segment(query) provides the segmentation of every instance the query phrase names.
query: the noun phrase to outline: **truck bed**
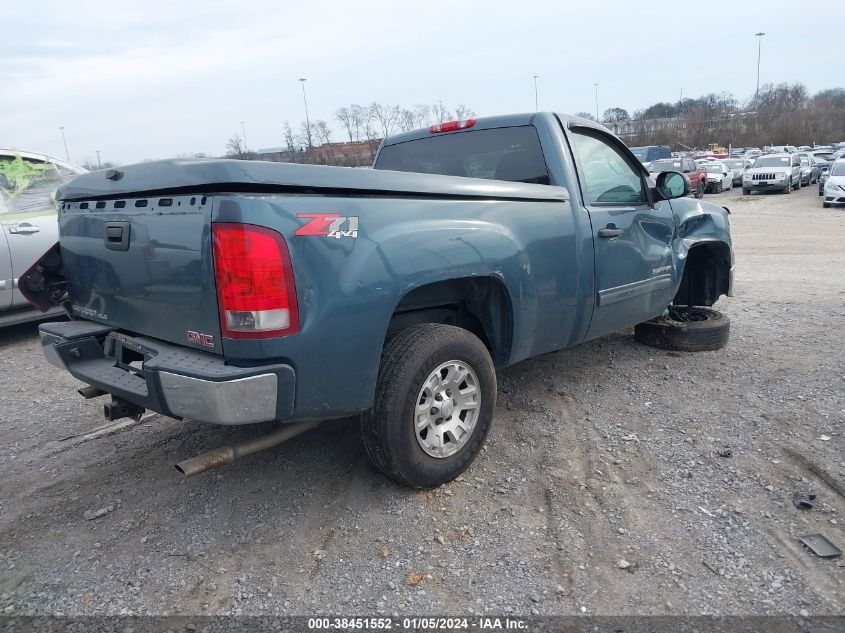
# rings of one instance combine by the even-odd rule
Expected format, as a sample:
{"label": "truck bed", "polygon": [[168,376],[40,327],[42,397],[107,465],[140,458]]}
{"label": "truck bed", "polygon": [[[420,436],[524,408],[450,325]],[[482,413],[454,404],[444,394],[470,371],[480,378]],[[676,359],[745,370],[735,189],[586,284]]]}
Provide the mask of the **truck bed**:
{"label": "truck bed", "polygon": [[337,195],[366,195],[377,194],[428,196],[461,196],[482,198],[542,200],[568,198],[566,190],[560,187],[438,175],[351,168],[221,159],[173,159],[140,164],[112,170],[101,170],[80,176],[60,188],[57,197],[60,201],[98,200],[118,197],[185,193],[244,192],[260,193],[320,191]]}

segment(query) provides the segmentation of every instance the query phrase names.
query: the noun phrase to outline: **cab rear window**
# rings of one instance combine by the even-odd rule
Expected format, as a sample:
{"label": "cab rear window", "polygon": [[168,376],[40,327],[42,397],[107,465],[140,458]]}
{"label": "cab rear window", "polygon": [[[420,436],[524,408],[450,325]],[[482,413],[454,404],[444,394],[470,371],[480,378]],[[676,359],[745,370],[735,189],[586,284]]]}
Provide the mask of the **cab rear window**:
{"label": "cab rear window", "polygon": [[469,131],[430,136],[383,147],[374,166],[375,169],[457,176],[541,184],[550,184],[549,175],[536,130],[531,126],[517,126],[513,127]]}

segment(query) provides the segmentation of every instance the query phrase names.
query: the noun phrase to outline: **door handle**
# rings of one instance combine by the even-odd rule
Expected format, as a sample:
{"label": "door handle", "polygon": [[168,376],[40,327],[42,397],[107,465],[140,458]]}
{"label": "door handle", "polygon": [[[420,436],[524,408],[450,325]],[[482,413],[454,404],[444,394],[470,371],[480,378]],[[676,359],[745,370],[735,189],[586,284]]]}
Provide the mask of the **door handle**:
{"label": "door handle", "polygon": [[9,227],[9,232],[13,234],[31,234],[36,233],[40,231],[39,227],[28,224],[20,224],[22,225],[13,226]]}
{"label": "door handle", "polygon": [[598,231],[598,236],[601,238],[611,238],[620,236],[624,233],[623,229],[617,228],[613,225],[609,225],[609,226]]}

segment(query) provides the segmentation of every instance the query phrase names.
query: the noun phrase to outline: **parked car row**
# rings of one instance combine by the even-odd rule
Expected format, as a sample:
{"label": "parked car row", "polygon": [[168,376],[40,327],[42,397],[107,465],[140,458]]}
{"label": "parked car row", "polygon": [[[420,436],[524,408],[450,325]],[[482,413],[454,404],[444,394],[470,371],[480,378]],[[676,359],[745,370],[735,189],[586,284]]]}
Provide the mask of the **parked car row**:
{"label": "parked car row", "polygon": [[[741,185],[744,195],[748,195],[754,191],[779,190],[785,193],[818,183],[820,197],[824,191],[824,178],[835,160],[845,153],[845,148],[837,151],[828,146],[804,149],[786,145],[778,148],[788,150],[778,153],[765,153],[757,148],[742,148],[746,153],[740,157],[723,158],[714,154],[707,154],[697,158],[676,156],[655,160],[645,163],[650,173],[655,176],[663,171],[678,171],[690,177],[692,195],[700,198],[705,193],[719,193]],[[648,157],[648,152],[664,146],[649,146],[641,149],[642,156]]]}
{"label": "parked car row", "polygon": [[824,196],[823,201],[823,207],[827,208],[833,205],[845,205],[845,156],[833,162],[829,170],[820,176],[819,181],[819,195]]}

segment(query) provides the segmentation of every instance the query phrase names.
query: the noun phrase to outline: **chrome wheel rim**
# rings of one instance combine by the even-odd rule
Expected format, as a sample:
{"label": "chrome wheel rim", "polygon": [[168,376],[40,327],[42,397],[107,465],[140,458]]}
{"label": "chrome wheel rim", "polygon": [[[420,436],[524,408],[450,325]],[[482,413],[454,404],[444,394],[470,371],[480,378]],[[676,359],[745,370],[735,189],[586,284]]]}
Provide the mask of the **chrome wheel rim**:
{"label": "chrome wheel rim", "polygon": [[481,389],[476,373],[467,363],[455,359],[441,364],[431,372],[424,382],[417,396],[414,419],[415,435],[418,443],[424,452],[433,458],[446,458],[456,453],[467,443],[477,422],[481,400]]}

